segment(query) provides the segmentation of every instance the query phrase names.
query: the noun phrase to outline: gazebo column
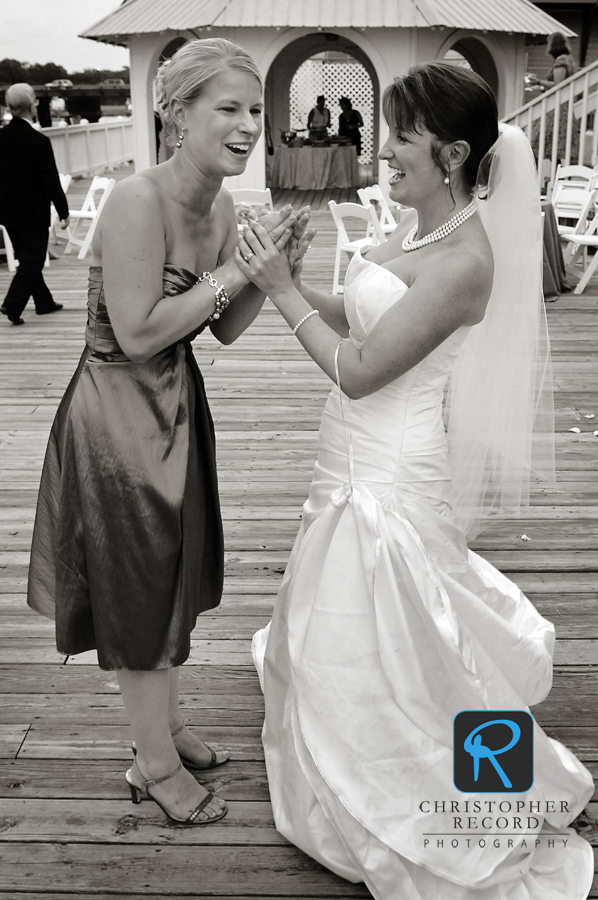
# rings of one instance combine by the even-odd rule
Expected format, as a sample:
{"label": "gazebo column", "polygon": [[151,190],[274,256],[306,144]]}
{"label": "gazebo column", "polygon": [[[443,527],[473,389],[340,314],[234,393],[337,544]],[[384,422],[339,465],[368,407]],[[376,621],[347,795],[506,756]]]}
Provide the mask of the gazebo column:
{"label": "gazebo column", "polygon": [[[248,188],[263,190],[266,186],[266,160],[265,137],[263,133],[248,161],[244,173],[238,176],[225,178],[223,184],[227,189]],[[242,29],[232,29],[228,31],[223,31],[221,36],[225,37],[238,43],[252,57],[260,71],[265,78],[265,70],[263,58],[264,54],[264,43],[261,29],[246,30]],[[208,36],[202,33],[202,37]]]}
{"label": "gazebo column", "polygon": [[131,37],[129,42],[130,58],[130,81],[133,124],[134,157],[135,171],[138,172],[156,164],[156,146],[152,88],[156,65],[157,45],[164,43],[157,35],[137,35]]}

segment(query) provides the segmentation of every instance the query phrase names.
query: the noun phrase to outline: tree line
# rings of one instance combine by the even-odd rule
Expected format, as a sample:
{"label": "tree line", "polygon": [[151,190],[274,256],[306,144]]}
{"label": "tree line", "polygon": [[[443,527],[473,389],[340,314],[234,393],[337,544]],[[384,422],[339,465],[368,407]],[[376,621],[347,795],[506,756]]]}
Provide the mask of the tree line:
{"label": "tree line", "polygon": [[124,67],[120,70],[96,69],[85,69],[80,72],[69,73],[63,66],[50,62],[44,64],[23,62],[8,58],[0,60],[0,84],[11,84],[25,82],[34,85],[44,84],[60,78],[68,78],[75,84],[95,84],[110,78],[119,78],[129,84],[129,67]]}

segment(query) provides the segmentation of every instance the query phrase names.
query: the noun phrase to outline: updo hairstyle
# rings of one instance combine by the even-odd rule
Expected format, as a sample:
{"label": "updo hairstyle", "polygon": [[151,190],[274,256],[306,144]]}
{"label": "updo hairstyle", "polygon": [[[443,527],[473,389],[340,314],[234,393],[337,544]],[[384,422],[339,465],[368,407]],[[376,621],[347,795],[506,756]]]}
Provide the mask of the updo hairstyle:
{"label": "updo hairstyle", "polygon": [[[386,88],[383,98],[383,112],[389,127],[405,133],[420,133],[423,127],[442,142],[466,141],[470,147],[470,153],[463,167],[465,187],[472,192],[475,186],[480,162],[499,136],[497,103],[494,94],[485,81],[471,70],[441,62],[435,62],[414,66],[405,76],[395,78],[393,83]],[[445,177],[450,173],[440,155],[441,147],[432,147],[432,158]]]}
{"label": "updo hairstyle", "polygon": [[256,78],[263,90],[262,77],[253,59],[236,43],[222,38],[212,38],[191,41],[179,48],[171,58],[160,65],[156,80],[157,110],[163,123],[167,143],[171,146],[175,143],[177,128],[172,112],[173,102],[177,100],[183,103],[191,103],[200,96],[210,80],[227,66],[249,73]]}

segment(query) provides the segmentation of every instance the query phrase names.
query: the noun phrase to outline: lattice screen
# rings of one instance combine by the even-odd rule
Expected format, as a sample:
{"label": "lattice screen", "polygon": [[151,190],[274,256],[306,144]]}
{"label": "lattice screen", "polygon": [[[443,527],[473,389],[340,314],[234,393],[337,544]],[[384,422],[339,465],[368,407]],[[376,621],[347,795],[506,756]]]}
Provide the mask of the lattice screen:
{"label": "lattice screen", "polygon": [[323,93],[326,98],[326,105],[331,114],[331,126],[330,133],[338,133],[338,118],[341,112],[338,101],[341,96],[349,97],[353,105],[362,115],[364,126],[361,130],[362,142],[362,153],[359,158],[361,163],[368,164],[372,162],[373,144],[373,120],[374,104],[372,83],[365,67],[357,61],[334,61],[317,58],[312,58],[307,60],[299,67],[292,80],[290,91],[290,128],[306,127],[308,114],[311,108],[315,105],[317,96]]}

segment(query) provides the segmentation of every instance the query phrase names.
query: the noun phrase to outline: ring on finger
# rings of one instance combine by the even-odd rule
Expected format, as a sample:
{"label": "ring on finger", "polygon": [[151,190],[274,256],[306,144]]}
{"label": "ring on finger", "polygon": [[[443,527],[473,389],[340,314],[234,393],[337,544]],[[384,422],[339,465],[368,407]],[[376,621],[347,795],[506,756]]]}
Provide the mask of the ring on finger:
{"label": "ring on finger", "polygon": [[250,260],[253,255],[256,255],[252,252],[246,254],[241,251],[240,250],[243,260],[248,264]]}

